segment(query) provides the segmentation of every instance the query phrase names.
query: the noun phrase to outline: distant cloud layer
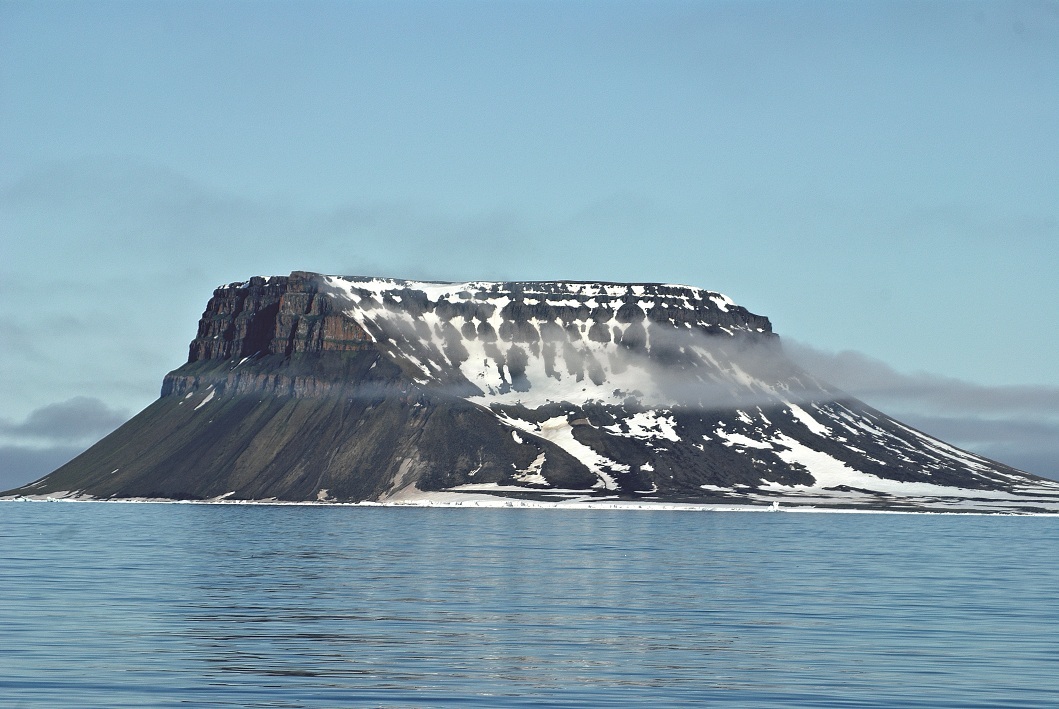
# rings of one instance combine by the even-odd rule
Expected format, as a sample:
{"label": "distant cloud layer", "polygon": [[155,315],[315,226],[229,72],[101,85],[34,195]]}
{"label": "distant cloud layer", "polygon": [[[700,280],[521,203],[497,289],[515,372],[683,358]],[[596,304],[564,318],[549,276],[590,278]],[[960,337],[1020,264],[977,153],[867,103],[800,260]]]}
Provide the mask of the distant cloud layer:
{"label": "distant cloud layer", "polygon": [[46,405],[33,411],[20,424],[0,420],[0,434],[6,438],[33,439],[43,442],[73,444],[95,440],[111,431],[129,418],[126,412],[110,408],[98,398],[80,396],[58,403]]}
{"label": "distant cloud layer", "polygon": [[893,416],[943,440],[1029,472],[1059,479],[1059,386],[988,386],[927,373],[904,374],[880,361],[857,352],[848,351],[833,353],[784,339],[785,352],[800,366],[814,375]]}
{"label": "distant cloud layer", "polygon": [[56,446],[42,449],[38,449],[22,446],[0,446],[0,492],[24,485],[46,475],[72,459],[83,450],[84,446]]}
{"label": "distant cloud layer", "polygon": [[71,459],[93,443],[124,423],[130,417],[127,412],[109,407],[99,399],[82,396],[44,406],[32,411],[21,423],[0,419],[0,491],[25,484],[50,472]]}

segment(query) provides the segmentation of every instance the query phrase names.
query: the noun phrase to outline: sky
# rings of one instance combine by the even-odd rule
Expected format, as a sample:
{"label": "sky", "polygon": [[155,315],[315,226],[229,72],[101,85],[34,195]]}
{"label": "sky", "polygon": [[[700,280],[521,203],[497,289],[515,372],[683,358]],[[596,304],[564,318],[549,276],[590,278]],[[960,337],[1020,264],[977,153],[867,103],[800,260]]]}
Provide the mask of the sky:
{"label": "sky", "polygon": [[240,1],[64,2],[0,0],[0,487],[21,484],[49,472],[157,398],[164,373],[181,365],[213,287],[294,270],[438,280],[562,279],[681,283],[719,291],[772,322],[797,361],[886,412],[956,444],[1035,473],[1059,479],[1059,278],[1059,2],[728,2],[608,1],[258,2]]}

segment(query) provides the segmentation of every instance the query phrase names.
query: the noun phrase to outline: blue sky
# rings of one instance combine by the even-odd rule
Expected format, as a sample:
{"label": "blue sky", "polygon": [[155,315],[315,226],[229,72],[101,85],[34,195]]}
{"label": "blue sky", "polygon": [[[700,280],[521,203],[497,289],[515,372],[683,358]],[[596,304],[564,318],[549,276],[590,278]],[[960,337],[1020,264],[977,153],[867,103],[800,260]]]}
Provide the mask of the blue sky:
{"label": "blue sky", "polygon": [[63,2],[0,2],[0,474],[26,477],[72,454],[157,397],[163,374],[182,363],[202,309],[216,284],[298,269],[432,279],[588,279],[679,282],[719,290],[771,321],[804,359],[885,410],[956,442],[1042,474],[1059,477],[1059,301],[1054,272],[1059,263],[1059,5],[1047,2]]}

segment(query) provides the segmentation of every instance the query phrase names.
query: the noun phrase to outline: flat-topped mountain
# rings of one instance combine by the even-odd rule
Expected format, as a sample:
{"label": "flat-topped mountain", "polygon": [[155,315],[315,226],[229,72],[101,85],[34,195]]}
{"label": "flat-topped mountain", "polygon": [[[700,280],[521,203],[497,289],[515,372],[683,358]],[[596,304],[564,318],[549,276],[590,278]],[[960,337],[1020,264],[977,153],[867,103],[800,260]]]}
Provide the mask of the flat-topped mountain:
{"label": "flat-topped mountain", "polygon": [[1059,510],[1059,485],[947,445],[888,417],[797,369],[787,360],[767,318],[749,312],[718,293],[680,285],[582,282],[488,282],[444,283],[330,276],[295,271],[288,277],[255,278],[216,289],[203,314],[186,364],[165,376],[160,399],[73,461],[17,492],[26,495],[75,494],[81,497],[319,501],[467,499],[485,494],[540,500],[611,499],[664,502],[840,505],[916,509]]}

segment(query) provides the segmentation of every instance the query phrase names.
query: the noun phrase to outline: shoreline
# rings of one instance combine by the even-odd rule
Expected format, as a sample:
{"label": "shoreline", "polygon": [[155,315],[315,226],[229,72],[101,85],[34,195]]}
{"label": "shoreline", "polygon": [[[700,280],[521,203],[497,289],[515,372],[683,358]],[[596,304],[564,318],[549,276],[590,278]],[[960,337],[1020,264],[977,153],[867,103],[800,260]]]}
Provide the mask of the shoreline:
{"label": "shoreline", "polygon": [[136,498],[102,499],[84,497],[47,495],[43,496],[18,496],[0,497],[0,502],[55,502],[78,503],[217,505],[242,506],[292,506],[301,507],[477,509],[570,510],[585,510],[655,512],[783,513],[936,515],[1012,516],[1059,517],[1059,511],[1025,511],[1014,509],[983,510],[974,508],[960,509],[878,509],[791,504],[785,506],[779,501],[773,505],[707,503],[645,502],[610,500],[585,500],[541,501],[485,496],[462,499],[433,499],[429,498],[350,502],[330,501],[234,500],[222,497],[203,500],[188,500],[161,498]]}

